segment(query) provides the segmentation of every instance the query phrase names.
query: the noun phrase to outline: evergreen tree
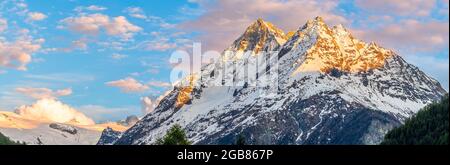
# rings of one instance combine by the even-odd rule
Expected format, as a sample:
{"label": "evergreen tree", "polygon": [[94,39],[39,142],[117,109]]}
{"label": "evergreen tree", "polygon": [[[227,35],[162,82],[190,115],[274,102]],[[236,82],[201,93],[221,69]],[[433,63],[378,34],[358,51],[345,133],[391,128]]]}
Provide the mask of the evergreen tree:
{"label": "evergreen tree", "polygon": [[449,132],[449,123],[448,94],[439,102],[433,103],[425,107],[421,110],[414,116],[410,119],[406,120],[404,125],[394,129],[387,133],[384,139],[384,141],[380,144],[385,145],[449,145],[449,140],[448,136]]}
{"label": "evergreen tree", "polygon": [[170,128],[164,136],[163,138],[157,139],[156,144],[157,145],[191,145],[191,142],[188,140],[184,131],[181,127],[180,125],[176,124]]}
{"label": "evergreen tree", "polygon": [[[7,137],[5,136],[1,133],[0,134],[0,145],[18,145],[22,144],[20,143],[15,142],[11,140]],[[24,145],[26,143],[22,143]]]}
{"label": "evergreen tree", "polygon": [[246,145],[245,136],[244,138],[243,134],[239,134],[239,135],[236,141],[236,145]]}

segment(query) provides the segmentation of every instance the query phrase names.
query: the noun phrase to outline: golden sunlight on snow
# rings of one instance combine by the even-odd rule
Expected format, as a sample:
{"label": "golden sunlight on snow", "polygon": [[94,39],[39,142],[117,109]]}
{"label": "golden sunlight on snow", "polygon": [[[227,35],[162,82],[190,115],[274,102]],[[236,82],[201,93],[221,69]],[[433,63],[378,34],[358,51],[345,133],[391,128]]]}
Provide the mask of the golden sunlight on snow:
{"label": "golden sunlight on snow", "polygon": [[394,53],[379,46],[374,43],[366,43],[356,39],[341,25],[336,26],[329,28],[326,24],[322,23],[316,30],[316,32],[309,32],[307,29],[305,33],[294,34],[299,36],[299,40],[307,40],[312,33],[317,35],[316,43],[306,52],[306,58],[297,62],[301,66],[293,66],[298,68],[296,70],[292,75],[302,72],[317,72],[328,73],[333,69],[337,69],[341,71],[353,73],[362,72],[382,67],[387,59],[391,57]]}
{"label": "golden sunlight on snow", "polygon": [[86,116],[82,113],[71,107],[61,102],[54,99],[41,99],[32,105],[19,107],[16,112],[0,111],[0,128],[32,129],[37,127],[42,124],[58,123],[62,123],[67,124],[86,129],[98,131],[102,131],[106,128],[109,127],[117,131],[125,131],[128,127],[112,122],[97,124],[90,118]]}
{"label": "golden sunlight on snow", "polygon": [[35,104],[28,106],[20,106],[16,111],[16,113],[25,118],[35,120],[46,122],[69,123],[67,122],[73,123],[77,125],[92,125],[96,123],[93,120],[89,118],[82,113],[69,106],[64,104],[61,102],[54,99],[40,99]]}
{"label": "golden sunlight on snow", "polygon": [[191,99],[191,92],[192,92],[194,88],[194,84],[198,79],[199,78],[195,75],[189,75],[191,76],[187,76],[184,80],[182,80],[179,86],[179,93],[178,93],[175,105],[176,108],[181,108],[184,104],[188,103]]}

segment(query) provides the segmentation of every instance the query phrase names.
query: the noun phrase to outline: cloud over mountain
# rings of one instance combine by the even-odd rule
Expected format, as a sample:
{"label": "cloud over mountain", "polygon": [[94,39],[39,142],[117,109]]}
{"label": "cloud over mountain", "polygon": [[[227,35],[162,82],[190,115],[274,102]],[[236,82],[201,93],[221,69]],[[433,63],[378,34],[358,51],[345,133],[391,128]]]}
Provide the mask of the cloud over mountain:
{"label": "cloud over mountain", "polygon": [[28,106],[24,105],[17,108],[15,112],[25,118],[33,120],[49,122],[68,123],[79,125],[93,125],[96,123],[92,119],[86,116],[82,113],[71,107],[59,101],[54,99],[50,99],[46,98],[47,99],[42,99],[33,104]]}

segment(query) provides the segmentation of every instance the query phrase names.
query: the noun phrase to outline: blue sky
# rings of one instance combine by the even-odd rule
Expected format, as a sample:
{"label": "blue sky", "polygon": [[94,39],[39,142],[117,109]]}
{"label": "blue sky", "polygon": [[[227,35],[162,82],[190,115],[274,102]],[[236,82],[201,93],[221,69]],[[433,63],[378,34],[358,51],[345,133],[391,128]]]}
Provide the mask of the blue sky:
{"label": "blue sky", "polygon": [[294,30],[319,14],[330,24],[342,23],[358,37],[367,41],[375,41],[381,45],[394,50],[435,78],[448,90],[448,0],[404,1],[400,2],[351,0],[337,1],[272,0],[248,1],[238,0],[232,1],[184,0],[159,1],[137,0],[45,0],[5,0],[0,2],[0,80],[0,110],[13,110],[18,106],[31,104],[38,99],[45,97],[54,97],[86,114],[99,122],[109,120],[118,120],[132,114],[142,116],[141,98],[147,96],[153,100],[169,89],[169,76],[172,68],[168,60],[171,53],[177,49],[187,49],[193,41],[201,42],[205,49],[221,50],[233,41],[251,22],[260,17],[274,23],[286,31]]}

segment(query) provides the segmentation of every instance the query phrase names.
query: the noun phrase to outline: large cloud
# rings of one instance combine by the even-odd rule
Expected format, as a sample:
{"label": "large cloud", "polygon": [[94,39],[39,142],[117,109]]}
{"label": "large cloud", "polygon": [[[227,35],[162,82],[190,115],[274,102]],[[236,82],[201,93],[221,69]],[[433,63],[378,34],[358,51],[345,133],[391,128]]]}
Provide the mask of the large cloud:
{"label": "large cloud", "polygon": [[32,105],[28,106],[21,106],[16,109],[16,113],[20,115],[25,118],[33,120],[48,122],[69,123],[77,125],[93,125],[96,123],[92,119],[86,116],[82,113],[71,107],[61,102],[54,99],[41,99]]}
{"label": "large cloud", "polygon": [[89,15],[83,15],[76,17],[69,17],[62,20],[62,24],[63,23],[71,30],[80,33],[85,34],[94,35],[98,34],[101,30],[104,30],[106,34],[113,36],[119,36],[125,39],[131,39],[134,33],[138,32],[142,30],[142,28],[131,23],[123,16],[121,16],[110,18],[109,16],[102,14],[91,14]]}
{"label": "large cloud", "polygon": [[150,88],[146,85],[142,84],[136,80],[130,77],[127,77],[127,78],[114,81],[107,82],[106,85],[117,87],[118,87],[124,92],[143,92],[149,89]]}
{"label": "large cloud", "polygon": [[70,88],[63,89],[54,91],[50,89],[46,88],[39,88],[23,87],[19,87],[21,88],[16,88],[16,91],[23,94],[36,99],[52,98],[56,98],[62,96],[66,96],[72,94],[72,89]]}
{"label": "large cloud", "polygon": [[317,16],[322,16],[328,23],[335,24],[348,22],[347,19],[335,13],[335,10],[338,4],[338,1],[329,1],[291,0],[219,0],[215,2],[203,1],[198,1],[206,11],[198,19],[187,22],[181,25],[182,28],[202,32],[198,39],[202,42],[202,46],[206,46],[208,50],[213,50],[220,51],[224,49],[245,30],[245,28],[258,18],[262,18],[272,22],[276,25],[285,30],[295,30],[309,19],[312,19]]}

